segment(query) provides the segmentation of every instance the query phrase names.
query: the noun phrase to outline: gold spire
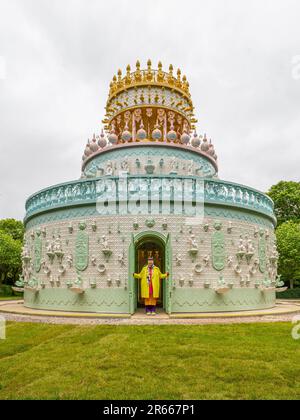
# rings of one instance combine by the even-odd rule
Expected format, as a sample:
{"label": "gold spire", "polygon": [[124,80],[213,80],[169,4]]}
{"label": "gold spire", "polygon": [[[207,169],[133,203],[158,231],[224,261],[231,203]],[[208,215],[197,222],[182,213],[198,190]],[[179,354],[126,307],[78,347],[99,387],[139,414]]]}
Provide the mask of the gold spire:
{"label": "gold spire", "polygon": [[177,71],[177,75],[176,86],[180,88],[181,88],[182,84],[181,79],[181,71],[179,68]]}
{"label": "gold spire", "polygon": [[168,79],[167,79],[169,84],[172,86],[174,85],[173,67],[172,63],[171,65],[170,63],[169,70]]}
{"label": "gold spire", "polygon": [[164,81],[165,75],[163,71],[162,70],[162,65],[161,61],[159,61],[158,66],[157,78],[157,82],[160,83]]}
{"label": "gold spire", "polygon": [[130,65],[127,65],[126,70],[125,85],[128,86],[130,85],[132,80],[131,77],[131,69]]}
{"label": "gold spire", "polygon": [[139,60],[137,60],[136,65],[136,70],[134,74],[135,81],[138,83],[142,81],[142,77],[140,69],[140,64]]}
{"label": "gold spire", "polygon": [[117,78],[115,74],[113,77],[113,79],[111,83],[111,94],[114,94],[117,90],[118,89],[117,84]]}
{"label": "gold spire", "polygon": [[184,75],[182,79],[182,89],[186,92],[188,92],[188,88],[187,79],[185,75]]}
{"label": "gold spire", "polygon": [[117,85],[118,89],[121,89],[122,88],[124,84],[122,78],[122,71],[120,68],[118,71],[118,78]]}
{"label": "gold spire", "polygon": [[145,80],[148,82],[152,82],[153,78],[152,68],[151,70],[152,63],[150,59],[147,62],[147,68],[148,68],[146,73],[145,76]]}

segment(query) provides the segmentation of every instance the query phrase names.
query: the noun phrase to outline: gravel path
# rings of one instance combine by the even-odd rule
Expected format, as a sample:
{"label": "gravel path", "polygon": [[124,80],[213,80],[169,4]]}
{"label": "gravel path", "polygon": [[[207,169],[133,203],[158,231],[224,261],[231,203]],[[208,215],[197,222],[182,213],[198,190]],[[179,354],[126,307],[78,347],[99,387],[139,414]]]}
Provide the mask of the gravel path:
{"label": "gravel path", "polygon": [[[97,319],[79,318],[47,317],[24,315],[8,314],[4,313],[0,314],[8,321],[44,323],[53,324],[89,325],[173,325],[195,325],[218,324],[223,324],[252,323],[256,322],[260,323],[265,322],[291,322],[295,315],[296,314],[286,314],[270,316],[239,317],[231,318],[212,318],[190,319],[184,319],[154,318],[141,318],[119,319],[109,318]],[[298,317],[300,318],[300,313],[298,313]]]}
{"label": "gravel path", "polygon": [[[143,310],[139,309],[131,318],[116,318],[112,317],[94,318],[82,316],[78,317],[66,316],[63,313],[57,316],[50,314],[32,314],[30,309],[23,307],[23,301],[1,301],[0,306],[5,307],[10,307],[7,312],[0,312],[0,317],[4,317],[6,321],[57,324],[86,325],[194,325],[217,324],[225,324],[274,322],[291,322],[296,316],[300,319],[300,300],[295,301],[287,300],[278,300],[273,314],[272,309],[267,311],[267,313],[254,315],[250,314],[242,316],[237,315],[222,317],[222,315],[216,317],[198,318],[170,318],[163,311],[153,318],[145,315]],[[28,314],[23,313],[18,313],[21,308],[22,311],[29,310]]]}

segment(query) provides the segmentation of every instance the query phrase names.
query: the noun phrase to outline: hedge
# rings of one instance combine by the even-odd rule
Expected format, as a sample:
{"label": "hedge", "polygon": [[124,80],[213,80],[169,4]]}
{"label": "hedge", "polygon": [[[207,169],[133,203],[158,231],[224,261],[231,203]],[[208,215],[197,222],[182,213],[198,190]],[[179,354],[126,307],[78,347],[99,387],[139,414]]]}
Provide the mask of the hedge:
{"label": "hedge", "polygon": [[285,292],[277,293],[276,296],[278,299],[300,299],[300,288],[297,288],[293,289],[287,289]]}
{"label": "hedge", "polygon": [[16,292],[13,291],[11,286],[7,285],[1,285],[0,288],[0,297],[20,296],[22,295],[22,293]]}

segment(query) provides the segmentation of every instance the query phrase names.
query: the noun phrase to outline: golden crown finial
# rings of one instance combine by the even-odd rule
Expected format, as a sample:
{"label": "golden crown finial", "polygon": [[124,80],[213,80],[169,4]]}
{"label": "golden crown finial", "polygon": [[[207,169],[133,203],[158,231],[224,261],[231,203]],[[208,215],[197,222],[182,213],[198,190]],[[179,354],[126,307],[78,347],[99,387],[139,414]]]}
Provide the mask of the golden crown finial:
{"label": "golden crown finial", "polygon": [[136,82],[138,83],[142,81],[142,76],[140,68],[140,64],[139,60],[137,60],[136,65],[136,70],[134,74],[134,78],[135,82]]}
{"label": "golden crown finial", "polygon": [[168,82],[171,86],[174,85],[175,82],[173,74],[173,66],[171,63],[169,67]]}
{"label": "golden crown finial", "polygon": [[[161,91],[161,101],[162,105],[165,105],[165,100],[164,91],[168,88],[173,91],[176,90],[183,96],[187,97],[188,103],[192,105],[189,90],[189,82],[188,84],[185,74],[183,77],[181,70],[177,68],[176,73],[172,64],[169,67],[169,71],[162,71],[162,62],[159,60],[157,69],[152,69],[152,61],[148,58],[146,68],[141,69],[141,65],[139,60],[136,61],[136,68],[133,72],[129,63],[126,67],[126,72],[122,76],[122,71],[120,68],[110,84],[109,101],[110,101],[125,89],[126,90],[132,87],[137,92],[140,86],[148,87],[150,91],[152,86],[158,87]],[[116,99],[115,103],[111,103],[112,110],[116,109],[116,104],[119,106]],[[181,104],[179,98],[175,103]],[[125,100],[124,105],[128,105]],[[136,98],[136,104],[139,102]],[[188,109],[187,106],[184,108]]]}
{"label": "golden crown finial", "polygon": [[131,80],[132,82],[130,71],[131,73],[131,68],[129,64],[128,64],[126,68],[126,72],[125,83],[127,86],[131,84]]}
{"label": "golden crown finial", "polygon": [[136,68],[132,69],[128,63],[126,71],[119,69],[110,84],[110,88],[109,97],[106,106],[106,117],[105,124],[109,128],[113,127],[119,137],[124,130],[132,132],[133,139],[138,130],[143,126],[143,118],[148,118],[146,126],[148,125],[147,131],[150,138],[156,119],[161,126],[167,117],[167,123],[164,129],[167,134],[169,127],[169,113],[172,117],[171,126],[176,133],[188,132],[195,122],[191,97],[189,90],[189,84],[185,75],[182,75],[181,69],[174,68],[171,63],[168,69],[163,71],[163,66],[160,60],[156,68],[152,68],[152,62],[149,58],[146,65],[142,68],[139,60],[136,61]]}
{"label": "golden crown finial", "polygon": [[151,60],[149,59],[148,58],[147,65],[148,69],[145,75],[145,80],[148,82],[152,82],[153,80],[153,76],[154,76],[151,68],[152,64]]}
{"label": "golden crown finial", "polygon": [[163,83],[165,75],[164,72],[162,70],[162,65],[161,61],[159,61],[158,66],[157,78],[157,82],[161,83],[162,81]]}
{"label": "golden crown finial", "polygon": [[111,83],[110,84],[110,95],[114,94],[117,90],[117,79],[116,75],[114,75]]}
{"label": "golden crown finial", "polygon": [[123,87],[122,75],[122,71],[120,68],[118,71],[118,81],[117,83],[118,89]]}
{"label": "golden crown finial", "polygon": [[182,85],[181,80],[181,71],[178,67],[177,73],[177,77],[176,84],[177,87],[181,88]]}
{"label": "golden crown finial", "polygon": [[181,86],[184,91],[188,93],[188,86],[187,79],[185,75],[183,75],[182,80],[182,86]]}

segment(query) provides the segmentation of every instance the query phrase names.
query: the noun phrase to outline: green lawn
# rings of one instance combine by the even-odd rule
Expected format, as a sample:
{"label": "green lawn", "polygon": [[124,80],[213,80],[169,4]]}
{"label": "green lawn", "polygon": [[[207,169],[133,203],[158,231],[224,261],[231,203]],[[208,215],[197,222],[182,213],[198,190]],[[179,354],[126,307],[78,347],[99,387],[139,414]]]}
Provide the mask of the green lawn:
{"label": "green lawn", "polygon": [[8,323],[6,340],[0,340],[0,399],[24,398],[29,399],[84,399],[89,398],[106,399],[263,399],[300,398],[300,342],[291,339],[291,323],[269,324],[220,325],[194,326],[185,325],[159,326],[84,326]]}
{"label": "green lawn", "polygon": [[9,296],[1,297],[0,295],[0,303],[1,301],[12,300],[22,300],[23,298],[23,296]]}

